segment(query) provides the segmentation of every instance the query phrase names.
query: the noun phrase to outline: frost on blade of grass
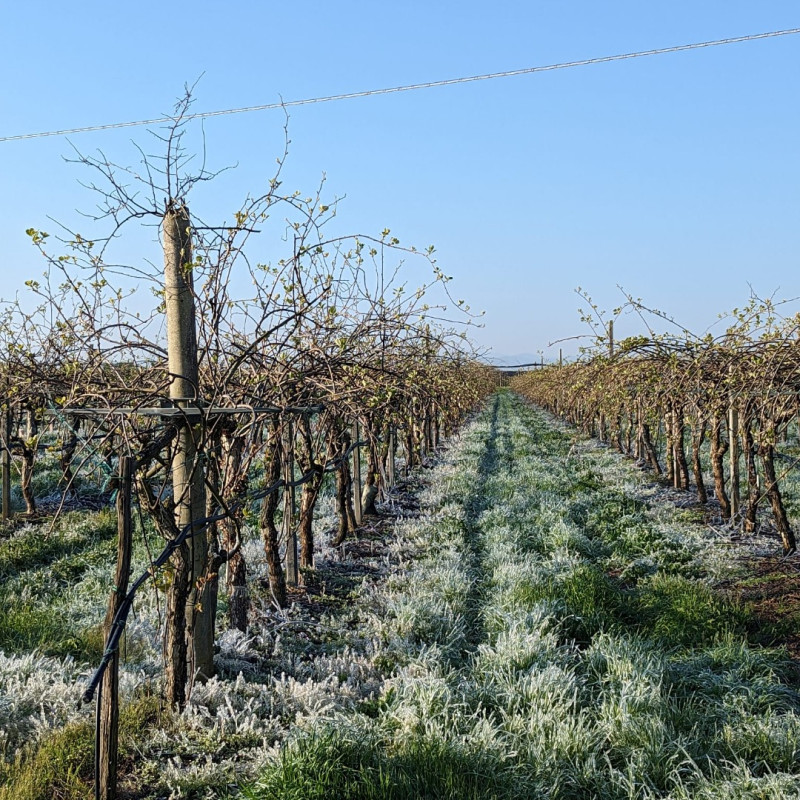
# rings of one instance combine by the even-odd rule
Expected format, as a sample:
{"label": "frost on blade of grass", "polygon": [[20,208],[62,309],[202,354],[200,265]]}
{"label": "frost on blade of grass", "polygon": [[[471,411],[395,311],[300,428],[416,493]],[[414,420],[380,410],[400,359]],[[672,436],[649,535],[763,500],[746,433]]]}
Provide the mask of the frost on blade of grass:
{"label": "frost on blade of grass", "polygon": [[694,769],[696,776],[692,781],[677,781],[669,800],[727,800],[788,800],[792,798],[800,797],[800,775],[781,773],[782,774],[767,773],[763,775],[754,775],[746,764],[736,763],[712,769],[710,775],[705,775]]}
{"label": "frost on blade of grass", "polygon": [[[86,669],[69,656],[59,659],[36,654],[20,656],[6,655],[0,652],[0,757],[10,761],[23,744],[37,740],[51,731],[72,723],[92,719],[92,709],[87,707],[78,708],[77,701],[82,683],[88,678]],[[142,673],[122,672],[120,680],[120,694],[124,701],[133,696],[136,690],[148,682]]]}
{"label": "frost on blade of grass", "polygon": [[471,586],[471,580],[462,567],[457,553],[441,553],[440,560],[434,563],[423,562],[413,568],[403,581],[414,588],[413,593],[399,592],[386,598],[383,608],[386,618],[381,622],[376,620],[376,634],[386,641],[399,642],[402,649],[411,654],[420,646],[435,643],[457,655],[464,647],[467,635],[466,602]]}
{"label": "frost on blade of grass", "polygon": [[89,712],[76,713],[74,685],[84,674],[72,658],[57,659],[33,654],[22,656],[7,656],[0,652],[0,742],[3,756],[8,760],[22,743],[38,737],[44,730],[62,726],[78,718],[88,718]]}
{"label": "frost on blade of grass", "polygon": [[245,681],[241,675],[235,682],[212,679],[196,687],[182,717],[182,728],[210,735],[213,731],[222,743],[228,734],[241,734],[254,735],[258,741],[275,735],[275,731],[301,721],[313,721],[327,719],[336,712],[354,708],[359,696],[355,689],[342,684],[337,675],[329,675],[325,680],[317,681],[309,679],[300,681],[290,676],[283,675],[268,682]]}
{"label": "frost on blade of grass", "polygon": [[566,665],[571,658],[572,648],[559,643],[557,622],[551,610],[542,604],[525,614],[512,614],[497,612],[493,619],[494,634],[489,634],[489,641],[479,644],[473,656],[474,661],[472,667],[479,681],[490,680],[495,676],[516,675],[521,672],[528,671],[535,667],[542,668],[549,665]]}

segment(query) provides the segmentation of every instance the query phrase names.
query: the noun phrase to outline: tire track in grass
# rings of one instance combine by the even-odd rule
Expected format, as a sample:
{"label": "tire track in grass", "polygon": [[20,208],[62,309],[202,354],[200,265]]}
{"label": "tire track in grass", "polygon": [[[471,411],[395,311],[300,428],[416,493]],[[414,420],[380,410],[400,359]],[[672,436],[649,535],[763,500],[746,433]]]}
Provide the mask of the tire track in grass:
{"label": "tire track in grass", "polygon": [[487,576],[485,566],[485,545],[480,522],[481,517],[491,502],[487,491],[491,479],[498,469],[498,419],[500,399],[496,394],[492,399],[489,421],[489,432],[485,442],[483,452],[478,463],[477,480],[473,493],[465,505],[465,513],[463,537],[468,557],[467,571],[471,579],[471,584],[466,604],[469,630],[467,639],[473,651],[486,637],[483,615],[487,585]]}

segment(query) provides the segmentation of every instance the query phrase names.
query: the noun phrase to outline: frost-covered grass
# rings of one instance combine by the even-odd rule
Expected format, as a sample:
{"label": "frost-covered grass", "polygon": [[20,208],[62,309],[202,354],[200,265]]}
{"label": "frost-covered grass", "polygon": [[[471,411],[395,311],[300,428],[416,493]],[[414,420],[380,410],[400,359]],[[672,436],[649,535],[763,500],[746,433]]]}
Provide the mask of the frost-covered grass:
{"label": "frost-covered grass", "polygon": [[426,498],[430,513],[403,534],[427,545],[422,556],[372,595],[375,613],[369,624],[388,669],[378,702],[366,713],[335,711],[330,718],[300,727],[245,793],[248,798],[287,797],[409,798],[413,797],[592,798],[782,798],[800,795],[800,703],[792,663],[784,653],[751,646],[746,639],[752,622],[745,611],[713,591],[724,559],[678,512],[652,511],[641,499],[637,476],[609,451],[585,447],[510,396],[501,394],[455,445],[433,479]]}
{"label": "frost-covered grass", "polygon": [[[352,585],[353,597],[345,597],[342,584],[318,600],[318,605],[329,603],[332,613],[310,618],[301,606],[277,613],[259,579],[267,570],[258,532],[245,527],[244,550],[251,578],[252,626],[247,636],[226,628],[224,589],[220,593],[217,665],[220,676],[195,688],[185,711],[176,717],[160,704],[162,666],[160,652],[163,616],[163,578],[145,585],[138,596],[122,642],[121,695],[123,734],[121,742],[122,785],[146,797],[214,797],[243,777],[253,776],[290,730],[308,721],[354,710],[375,701],[383,680],[372,640],[356,624],[366,608],[353,603],[359,580],[346,574],[352,566],[357,574],[367,569],[381,577],[407,559],[415,546],[401,537],[379,542],[374,557],[352,558],[340,548],[330,548],[324,534],[336,522],[332,500],[323,496],[314,522],[320,547],[315,556],[321,572]],[[52,531],[45,525],[24,525],[0,539],[0,788],[0,798],[84,798],[91,775],[93,708],[77,706],[86,680],[102,654],[101,624],[113,584],[116,524],[114,513],[103,511],[65,514]],[[139,574],[163,544],[148,525],[136,527],[132,573]],[[139,719],[126,735],[124,720]],[[160,713],[141,715],[154,704]]]}
{"label": "frost-covered grass", "polygon": [[[358,559],[323,544],[317,558],[322,573],[350,592],[313,617],[298,606],[278,615],[255,585],[253,627],[247,635],[221,630],[219,677],[197,687],[181,716],[152,713],[158,673],[158,608],[153,594],[142,598],[130,637],[141,644],[124,671],[123,707],[139,727],[122,738],[126,780],[142,797],[340,798],[465,798],[774,799],[800,796],[800,705],[795,664],[781,651],[755,647],[756,626],[746,610],[718,593],[714,584],[729,572],[730,552],[675,508],[652,505],[642,476],[611,451],[587,443],[504,392],[451,443],[442,462],[429,472],[420,515],[398,521],[373,554]],[[24,797],[50,797],[35,787],[45,761],[83,770],[90,725],[85,712],[75,711],[76,684],[88,666],[69,657],[7,653],[0,661],[0,742],[7,760],[28,741],[32,753],[6,772],[20,786],[34,786]],[[80,619],[67,618],[77,631],[104,602],[111,570],[100,563],[83,567],[72,590],[85,606]],[[255,536],[244,547],[252,575],[264,568]],[[80,797],[80,783],[62,783],[64,798]],[[361,584],[343,576],[348,568],[366,576]]]}
{"label": "frost-covered grass", "polygon": [[[111,510],[96,512],[69,512],[60,518],[52,530],[48,524],[25,525],[0,542],[0,605],[4,612],[0,617],[0,652],[23,655],[34,650],[53,656],[69,655],[80,661],[95,662],[102,655],[103,643],[100,627],[113,583],[116,558],[116,516]],[[155,593],[150,586],[143,594],[125,644],[130,658],[145,649],[151,657],[157,646],[157,637],[151,630],[145,640],[143,631],[158,625],[157,614],[150,614],[149,607],[155,599]],[[134,549],[134,569],[143,571],[148,563],[147,545],[140,536]],[[151,536],[150,547],[161,547]]]}

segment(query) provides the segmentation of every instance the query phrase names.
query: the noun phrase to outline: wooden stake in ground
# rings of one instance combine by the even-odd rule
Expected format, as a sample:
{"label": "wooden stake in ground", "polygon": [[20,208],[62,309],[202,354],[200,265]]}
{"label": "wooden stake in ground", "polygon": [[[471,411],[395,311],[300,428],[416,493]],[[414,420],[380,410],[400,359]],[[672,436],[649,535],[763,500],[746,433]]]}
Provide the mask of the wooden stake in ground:
{"label": "wooden stake in ground", "polygon": [[[118,745],[118,725],[119,715],[118,692],[119,654],[115,651],[104,673],[100,700],[99,753],[97,781],[101,800],[115,800],[116,796]],[[132,515],[131,510],[133,458],[126,456],[120,458],[119,471],[119,484],[117,497],[118,533],[117,561],[114,586],[109,601],[104,627],[104,634],[107,639],[114,619],[127,592],[131,560],[132,536]]]}
{"label": "wooden stake in ground", "polygon": [[737,518],[740,510],[740,485],[739,462],[739,415],[735,396],[732,391],[729,402],[728,426],[730,447],[729,452],[730,480],[731,521],[735,526],[738,522]]}
{"label": "wooden stake in ground", "polygon": [[362,501],[361,462],[360,448],[358,445],[360,434],[360,426],[357,419],[353,424],[353,429],[352,433],[354,449],[353,450],[353,479],[352,484],[354,515],[357,526],[361,526],[363,519]]}
{"label": "wooden stake in ground", "polygon": [[284,475],[283,479],[287,485],[284,490],[283,527],[283,536],[286,543],[285,563],[286,585],[295,588],[299,582],[297,532],[294,524],[295,512],[295,488],[290,485],[294,479],[294,431],[292,421],[288,420],[286,424],[284,455]]}
{"label": "wooden stake in ground", "polygon": [[[182,205],[167,209],[163,221],[165,268],[165,302],[167,322],[168,366],[171,377],[170,397],[178,408],[199,404],[197,339],[194,296],[192,284],[192,248],[189,210]],[[214,634],[212,609],[208,607],[208,593],[205,581],[208,557],[207,533],[203,531],[189,537],[189,583],[186,601],[187,644],[191,648],[192,674],[206,679],[214,674],[213,655]],[[205,490],[203,470],[197,451],[197,441],[200,435],[199,426],[193,427],[185,420],[179,430],[172,472],[176,522],[180,530],[205,516]]]}
{"label": "wooden stake in ground", "polygon": [[0,420],[2,440],[2,517],[3,521],[7,521],[12,517],[11,504],[11,457],[10,442],[12,421],[12,417],[10,408],[6,408],[1,413]]}
{"label": "wooden stake in ground", "polygon": [[389,425],[388,430],[388,448],[387,471],[387,477],[388,489],[394,488],[395,482],[395,429],[393,425]]}

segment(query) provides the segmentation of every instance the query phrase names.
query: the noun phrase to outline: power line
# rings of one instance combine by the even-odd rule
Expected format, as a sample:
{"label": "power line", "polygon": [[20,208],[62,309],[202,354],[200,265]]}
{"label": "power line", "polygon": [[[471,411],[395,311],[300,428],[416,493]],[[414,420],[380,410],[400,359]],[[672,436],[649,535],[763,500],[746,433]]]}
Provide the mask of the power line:
{"label": "power line", "polygon": [[[189,120],[307,105],[381,95],[523,75],[625,60],[777,37],[800,33],[800,27],[756,34],[627,53],[479,75],[454,78],[400,86],[359,91],[313,98],[189,114],[184,116],[183,120]],[[21,140],[159,124],[174,122],[176,117],[164,116],[158,118],[14,135],[0,137],[0,143]]]}

